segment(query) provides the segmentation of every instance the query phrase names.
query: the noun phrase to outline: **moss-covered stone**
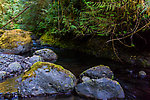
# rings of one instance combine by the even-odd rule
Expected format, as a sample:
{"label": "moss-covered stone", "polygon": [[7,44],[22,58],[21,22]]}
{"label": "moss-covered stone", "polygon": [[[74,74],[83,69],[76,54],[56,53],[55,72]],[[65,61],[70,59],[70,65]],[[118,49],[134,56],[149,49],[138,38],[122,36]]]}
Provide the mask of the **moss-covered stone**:
{"label": "moss-covered stone", "polygon": [[22,80],[21,84],[19,88],[20,93],[22,97],[29,96],[35,96],[43,94],[64,93],[66,93],[72,91],[76,83],[76,77],[69,71],[63,68],[62,66],[47,62],[36,62],[31,68],[31,69],[22,76]]}
{"label": "moss-covered stone", "polygon": [[16,30],[5,30],[5,31],[1,37],[0,38],[0,47],[1,51],[3,51],[7,53],[11,53],[15,52],[13,53],[18,53],[22,52],[22,53],[26,51],[28,51],[28,49],[29,49],[32,42],[31,38],[29,32],[30,34],[30,32],[19,29],[14,29]]}
{"label": "moss-covered stone", "polygon": [[67,74],[68,75],[70,76],[68,77],[74,78],[74,75],[70,73],[71,72],[67,70],[62,67],[62,66],[51,63],[47,62],[39,62],[41,61],[37,62],[36,63],[32,65],[30,70],[24,74],[23,79],[23,80],[29,77],[35,76],[36,75],[35,71],[39,68],[42,68],[44,66],[48,66],[44,69],[48,69],[49,71],[54,68],[58,70],[56,71],[61,71]]}
{"label": "moss-covered stone", "polygon": [[0,47],[3,49],[10,49],[18,46],[18,44],[23,45],[31,42],[31,38],[29,34],[29,32],[21,30],[22,29],[16,29],[14,30],[9,30],[5,31],[5,32],[0,38]]}

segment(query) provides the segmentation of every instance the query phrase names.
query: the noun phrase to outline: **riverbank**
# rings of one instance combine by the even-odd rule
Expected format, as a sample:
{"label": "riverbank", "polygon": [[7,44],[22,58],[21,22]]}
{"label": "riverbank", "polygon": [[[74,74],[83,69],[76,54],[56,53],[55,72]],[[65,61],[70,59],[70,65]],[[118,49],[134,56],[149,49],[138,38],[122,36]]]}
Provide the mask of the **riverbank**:
{"label": "riverbank", "polygon": [[44,45],[48,45],[56,47],[65,48],[78,51],[81,52],[91,55],[94,55],[95,57],[99,57],[113,60],[118,62],[131,64],[134,65],[144,67],[150,67],[150,55],[149,50],[142,51],[134,47],[129,48],[121,44],[117,41],[113,44],[112,43],[112,42],[107,43],[108,39],[109,40],[111,39],[108,37],[101,37],[95,36],[97,37],[85,36],[77,38],[69,38],[65,37],[60,38],[56,38],[52,35],[48,34],[44,34],[40,39],[41,44]]}

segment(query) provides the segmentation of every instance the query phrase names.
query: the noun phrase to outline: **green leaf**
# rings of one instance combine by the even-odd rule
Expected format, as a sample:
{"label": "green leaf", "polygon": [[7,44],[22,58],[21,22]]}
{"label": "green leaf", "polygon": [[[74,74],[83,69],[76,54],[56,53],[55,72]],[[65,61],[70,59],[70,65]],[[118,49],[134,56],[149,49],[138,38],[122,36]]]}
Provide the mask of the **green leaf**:
{"label": "green leaf", "polygon": [[114,14],[110,14],[110,16],[114,16]]}
{"label": "green leaf", "polygon": [[123,31],[124,34],[128,33],[126,32],[128,31]]}
{"label": "green leaf", "polygon": [[132,47],[136,47],[135,46],[132,42],[131,45]]}
{"label": "green leaf", "polygon": [[96,34],[99,36],[105,36],[105,34]]}
{"label": "green leaf", "polygon": [[71,25],[71,29],[77,29],[77,27],[73,25]]}

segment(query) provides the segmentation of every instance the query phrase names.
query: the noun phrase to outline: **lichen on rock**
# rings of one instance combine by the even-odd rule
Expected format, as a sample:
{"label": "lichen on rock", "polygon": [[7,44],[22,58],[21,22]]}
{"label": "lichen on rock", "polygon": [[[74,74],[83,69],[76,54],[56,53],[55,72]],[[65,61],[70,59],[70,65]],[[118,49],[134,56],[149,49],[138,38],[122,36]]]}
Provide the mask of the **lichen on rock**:
{"label": "lichen on rock", "polygon": [[6,53],[12,53],[16,54],[23,53],[27,51],[29,51],[29,49],[31,46],[32,41],[29,32],[30,34],[30,32],[19,29],[14,29],[16,30],[5,30],[5,31],[0,38],[0,51]]}

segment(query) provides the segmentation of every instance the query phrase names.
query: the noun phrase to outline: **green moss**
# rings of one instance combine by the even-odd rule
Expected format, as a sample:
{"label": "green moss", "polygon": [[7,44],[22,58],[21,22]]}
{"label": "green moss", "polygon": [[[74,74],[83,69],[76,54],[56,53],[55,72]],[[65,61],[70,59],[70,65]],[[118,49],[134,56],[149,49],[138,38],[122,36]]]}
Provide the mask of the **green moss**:
{"label": "green moss", "polygon": [[74,45],[73,44],[70,40],[70,42],[66,41],[63,41],[58,38],[53,38],[55,37],[49,34],[51,33],[47,33],[45,34],[40,38],[41,42],[41,44],[44,44],[42,45],[46,44],[54,46],[57,46],[63,48],[73,48],[76,46]]}
{"label": "green moss", "polygon": [[17,42],[19,45],[23,45],[31,42],[32,41],[30,36],[29,33],[29,32],[21,30],[22,29],[17,29],[13,30],[8,30],[4,32],[6,33],[2,33],[4,34],[0,37],[0,48],[5,49],[11,49],[17,47],[18,47]]}
{"label": "green moss", "polygon": [[24,80],[27,78],[31,77],[35,77],[36,76],[35,72],[38,68],[42,68],[44,66],[48,66],[44,69],[48,69],[50,72],[50,70],[55,68],[56,69],[58,70],[56,71],[60,71],[66,73],[69,77],[74,78],[74,77],[71,73],[71,72],[63,68],[62,66],[47,62],[39,62],[41,61],[37,62],[36,63],[32,65],[30,70],[24,74],[23,79]]}
{"label": "green moss", "polygon": [[17,91],[19,84],[17,80],[19,78],[24,74],[20,74],[22,75],[16,77],[10,78],[5,80],[4,82],[0,83],[0,93],[6,94],[7,93],[12,93],[17,92]]}

